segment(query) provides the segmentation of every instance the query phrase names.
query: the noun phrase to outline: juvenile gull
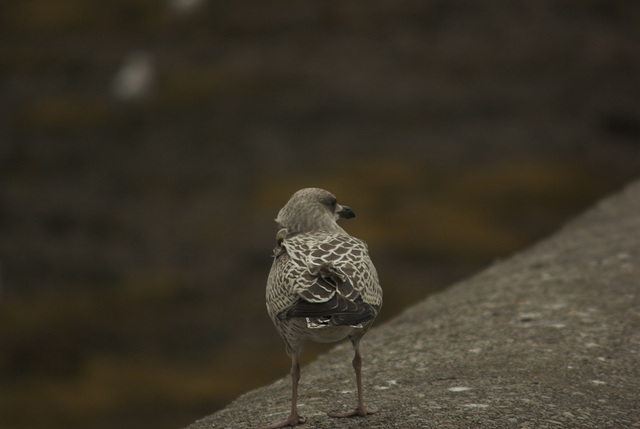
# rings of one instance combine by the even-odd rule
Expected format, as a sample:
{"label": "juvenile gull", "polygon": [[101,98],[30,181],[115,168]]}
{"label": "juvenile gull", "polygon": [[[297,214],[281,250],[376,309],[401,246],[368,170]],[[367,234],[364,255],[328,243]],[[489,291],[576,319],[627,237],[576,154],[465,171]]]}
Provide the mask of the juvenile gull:
{"label": "juvenile gull", "polygon": [[362,394],[360,340],[371,326],[382,305],[382,291],[375,268],[369,256],[367,245],[362,241],[347,234],[337,223],[338,218],[352,219],[356,215],[349,207],[339,205],[334,195],[325,190],[317,188],[305,188],[296,192],[278,214],[276,221],[280,228],[276,236],[277,245],[274,251],[274,260],[266,286],[266,303],[268,314],[285,343],[287,353],[291,356],[292,399],[291,412],[288,418],[266,427],[271,429],[297,425],[306,422],[297,412],[297,389],[300,376],[299,355],[305,341],[326,342],[336,342],[348,337],[352,342],[355,353],[352,363],[355,371],[358,396],[357,409],[348,412],[329,414],[333,417],[365,416],[374,412],[365,407]]}

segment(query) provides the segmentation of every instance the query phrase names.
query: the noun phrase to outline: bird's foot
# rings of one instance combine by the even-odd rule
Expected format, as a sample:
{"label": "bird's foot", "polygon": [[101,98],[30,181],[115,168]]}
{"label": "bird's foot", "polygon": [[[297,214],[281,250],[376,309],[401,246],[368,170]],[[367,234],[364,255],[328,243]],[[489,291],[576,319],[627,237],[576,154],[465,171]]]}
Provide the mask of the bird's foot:
{"label": "bird's foot", "polygon": [[328,413],[329,416],[335,418],[345,418],[357,416],[362,417],[378,412],[378,409],[368,409],[363,406],[350,411],[342,413]]}
{"label": "bird's foot", "polygon": [[286,427],[290,427],[305,423],[306,419],[296,413],[294,414],[290,414],[288,418],[284,420],[272,423],[272,424],[259,429],[277,429]]}

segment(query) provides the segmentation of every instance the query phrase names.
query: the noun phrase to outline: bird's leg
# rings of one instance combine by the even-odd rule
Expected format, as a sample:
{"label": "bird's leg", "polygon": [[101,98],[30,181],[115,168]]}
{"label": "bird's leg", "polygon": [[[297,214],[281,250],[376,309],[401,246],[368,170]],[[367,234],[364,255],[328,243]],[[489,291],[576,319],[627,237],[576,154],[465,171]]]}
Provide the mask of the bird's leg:
{"label": "bird's leg", "polygon": [[292,378],[292,402],[290,415],[287,419],[276,422],[261,429],[276,429],[291,426],[295,426],[304,423],[306,419],[298,415],[297,408],[297,394],[298,382],[300,378],[300,367],[298,357],[298,355],[295,351],[292,355],[291,380]]}
{"label": "bird's leg", "polygon": [[365,416],[377,412],[377,409],[367,409],[364,404],[361,374],[362,360],[359,348],[359,340],[352,340],[355,352],[355,354],[352,363],[355,371],[358,396],[358,404],[356,409],[342,413],[332,413],[328,416],[339,418],[358,416]]}

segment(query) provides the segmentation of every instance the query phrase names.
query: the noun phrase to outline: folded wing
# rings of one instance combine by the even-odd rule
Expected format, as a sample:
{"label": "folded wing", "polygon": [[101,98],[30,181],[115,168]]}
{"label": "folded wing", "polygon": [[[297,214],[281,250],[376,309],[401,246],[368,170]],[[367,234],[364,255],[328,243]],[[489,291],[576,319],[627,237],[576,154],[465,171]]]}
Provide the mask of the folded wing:
{"label": "folded wing", "polygon": [[278,315],[280,319],[299,317],[307,319],[307,327],[312,328],[321,328],[331,326],[343,326],[362,327],[362,323],[375,318],[379,307],[375,302],[365,302],[365,288],[375,286],[367,283],[377,282],[377,275],[362,272],[371,269],[366,245],[361,241],[349,236],[341,235],[335,236],[307,235],[285,240],[283,244],[292,263],[299,271],[294,289],[297,298],[294,303]]}

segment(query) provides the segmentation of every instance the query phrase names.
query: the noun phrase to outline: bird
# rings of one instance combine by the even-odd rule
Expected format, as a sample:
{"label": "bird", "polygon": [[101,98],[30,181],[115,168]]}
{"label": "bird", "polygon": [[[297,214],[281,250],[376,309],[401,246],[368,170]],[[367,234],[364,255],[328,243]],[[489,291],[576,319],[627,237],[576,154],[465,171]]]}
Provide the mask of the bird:
{"label": "bird", "polygon": [[294,193],[278,214],[275,220],[280,228],[276,235],[276,246],[273,252],[274,258],[266,286],[266,305],[268,314],[285,344],[287,354],[291,357],[291,372],[292,388],[291,411],[288,417],[263,428],[273,429],[302,424],[307,420],[297,413],[297,394],[300,375],[299,357],[305,341],[330,343],[349,338],[354,348],[353,367],[355,371],[357,391],[357,408],[343,413],[329,413],[330,417],[366,416],[377,411],[364,406],[361,371],[362,361],[359,342],[372,325],[381,308],[383,295],[377,272],[370,257],[367,244],[363,241],[350,235],[336,223],[340,219],[350,219],[355,217],[354,211],[348,206],[338,204],[336,197],[328,191],[318,188],[304,188]]}

